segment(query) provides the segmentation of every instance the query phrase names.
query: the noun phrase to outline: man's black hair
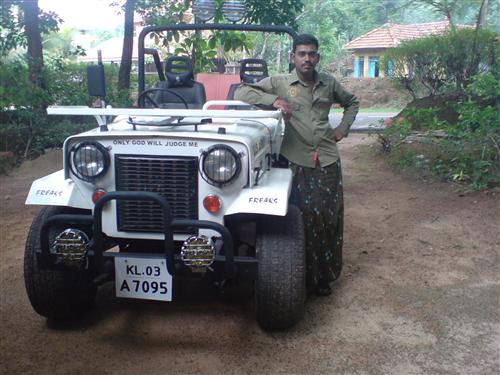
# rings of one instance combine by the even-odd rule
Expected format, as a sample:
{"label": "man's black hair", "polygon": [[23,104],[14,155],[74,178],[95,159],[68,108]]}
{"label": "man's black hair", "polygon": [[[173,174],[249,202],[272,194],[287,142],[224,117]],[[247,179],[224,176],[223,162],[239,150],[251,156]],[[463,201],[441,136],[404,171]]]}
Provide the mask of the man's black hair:
{"label": "man's black hair", "polygon": [[319,46],[319,43],[316,37],[310,34],[301,34],[297,36],[293,39],[293,43],[292,52],[295,52],[297,46],[300,45],[314,45],[318,50]]}

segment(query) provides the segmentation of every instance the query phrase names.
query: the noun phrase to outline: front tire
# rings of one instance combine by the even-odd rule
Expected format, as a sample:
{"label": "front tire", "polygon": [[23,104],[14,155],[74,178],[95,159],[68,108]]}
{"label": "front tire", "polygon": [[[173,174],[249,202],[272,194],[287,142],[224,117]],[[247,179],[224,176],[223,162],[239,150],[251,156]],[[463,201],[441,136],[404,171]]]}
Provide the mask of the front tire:
{"label": "front tire", "polygon": [[296,206],[290,205],[286,217],[270,216],[264,217],[258,222],[256,244],[256,249],[258,261],[258,271],[255,289],[256,309],[256,319],[263,329],[274,330],[284,329],[293,325],[303,317],[306,294],[306,261],[304,227],[301,212]]}
{"label": "front tire", "polygon": [[[29,300],[37,313],[45,317],[56,320],[65,320],[79,317],[93,306],[97,289],[86,272],[74,270],[40,269],[36,253],[41,252],[40,241],[40,234],[43,223],[49,218],[57,214],[80,213],[79,210],[66,207],[49,206],[42,208],[34,218],[27,238],[24,261],[24,271],[25,285]],[[51,243],[59,232],[66,229],[52,226],[49,236],[49,243]]]}

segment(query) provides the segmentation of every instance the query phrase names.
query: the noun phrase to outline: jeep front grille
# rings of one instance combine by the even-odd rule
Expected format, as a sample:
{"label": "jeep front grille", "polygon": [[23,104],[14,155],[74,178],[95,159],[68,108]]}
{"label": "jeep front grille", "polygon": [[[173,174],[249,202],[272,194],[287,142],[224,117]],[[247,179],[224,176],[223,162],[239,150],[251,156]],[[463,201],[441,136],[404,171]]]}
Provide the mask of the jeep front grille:
{"label": "jeep front grille", "polygon": [[[172,156],[164,157],[137,155],[115,155],[116,185],[117,191],[145,191],[158,193],[167,199],[171,208],[172,217],[176,219],[198,219],[198,157],[178,157]],[[119,231],[140,232],[163,232],[163,221],[160,206],[154,202],[138,201],[117,201],[117,219]]]}

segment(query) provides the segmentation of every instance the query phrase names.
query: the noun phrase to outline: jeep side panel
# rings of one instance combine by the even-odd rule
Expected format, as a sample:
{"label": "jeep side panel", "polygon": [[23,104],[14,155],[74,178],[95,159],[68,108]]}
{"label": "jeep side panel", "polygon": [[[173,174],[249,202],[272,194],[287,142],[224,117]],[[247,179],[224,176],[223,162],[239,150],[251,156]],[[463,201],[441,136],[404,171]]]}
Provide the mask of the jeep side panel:
{"label": "jeep side panel", "polygon": [[242,189],[238,196],[225,211],[226,216],[237,213],[251,213],[284,216],[287,214],[288,200],[291,190],[292,175],[291,170],[282,168],[272,168],[263,175],[258,185],[246,189]]}
{"label": "jeep side panel", "polygon": [[38,179],[33,182],[27,197],[25,204],[35,205],[58,206],[65,206],[86,209],[92,209],[93,207],[92,202],[85,198],[75,182],[69,179],[64,179],[64,171],[60,170],[51,174]]}

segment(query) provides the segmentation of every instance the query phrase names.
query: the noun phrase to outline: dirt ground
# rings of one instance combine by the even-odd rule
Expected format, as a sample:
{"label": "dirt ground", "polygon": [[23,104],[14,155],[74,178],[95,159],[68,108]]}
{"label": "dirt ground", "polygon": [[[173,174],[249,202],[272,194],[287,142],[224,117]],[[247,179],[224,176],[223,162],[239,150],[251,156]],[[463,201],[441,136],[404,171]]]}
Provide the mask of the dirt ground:
{"label": "dirt ground", "polygon": [[219,290],[194,284],[176,288],[175,302],[163,303],[116,299],[112,283],[99,290],[96,306],[82,321],[64,325],[49,323],[33,311],[25,294],[22,265],[25,238],[33,215],[38,208],[23,206],[32,179],[58,169],[61,164],[59,152],[52,152],[0,178],[1,230],[0,257],[0,371],[4,374],[376,374],[498,374],[500,370],[499,267],[499,195],[480,193],[460,195],[449,185],[415,179],[411,176],[392,172],[375,150],[375,139],[362,134],[353,134],[341,143],[346,200],[345,265],[342,277],[336,282],[331,297],[309,297],[304,320],[288,331],[279,333],[264,333],[254,321],[252,291],[241,285]]}

